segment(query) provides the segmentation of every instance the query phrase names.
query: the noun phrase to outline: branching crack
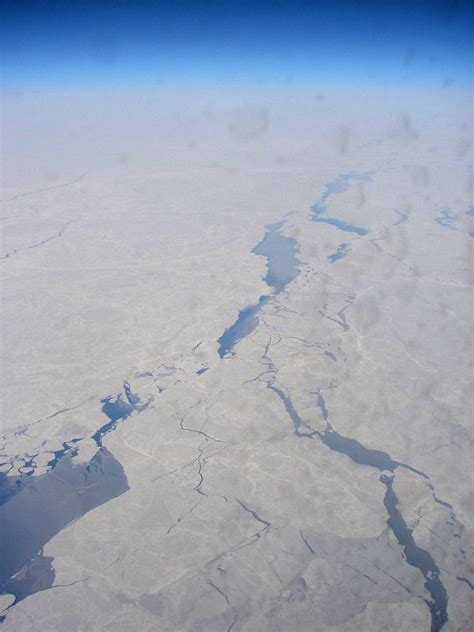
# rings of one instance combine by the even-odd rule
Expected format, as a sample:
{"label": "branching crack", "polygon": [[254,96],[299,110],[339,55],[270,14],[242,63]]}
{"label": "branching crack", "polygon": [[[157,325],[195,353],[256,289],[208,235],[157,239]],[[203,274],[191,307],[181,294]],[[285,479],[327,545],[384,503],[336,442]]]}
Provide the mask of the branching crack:
{"label": "branching crack", "polygon": [[457,580],[464,583],[469,586],[470,590],[474,590],[474,585],[471,581],[464,577],[458,576],[457,575],[456,580]]}
{"label": "branching crack", "polygon": [[173,529],[181,523],[184,518],[188,516],[197,508],[201,501],[197,501],[192,507],[192,508],[183,514],[171,525],[167,531],[167,535],[169,535]]}
{"label": "branching crack", "polygon": [[8,252],[4,255],[0,257],[0,260],[4,260],[20,252],[38,247],[47,243],[53,240],[60,238],[69,226],[70,226],[71,222],[69,222],[60,229],[58,233],[41,241],[24,247],[18,248]]}
{"label": "branching crack", "polygon": [[303,533],[304,532],[300,529],[299,531],[301,538],[303,541],[305,545],[313,555],[316,555],[316,551],[312,548],[307,539]]}
{"label": "branching crack", "polygon": [[222,596],[225,600],[228,606],[230,607],[230,602],[226,594],[215,584],[209,579],[208,578],[207,582],[210,586]]}
{"label": "branching crack", "polygon": [[202,435],[207,440],[211,440],[218,443],[224,443],[224,441],[215,438],[208,434],[202,430],[195,429],[187,427],[184,426],[184,418],[181,418],[180,423],[180,428],[184,431],[186,431],[200,435]]}

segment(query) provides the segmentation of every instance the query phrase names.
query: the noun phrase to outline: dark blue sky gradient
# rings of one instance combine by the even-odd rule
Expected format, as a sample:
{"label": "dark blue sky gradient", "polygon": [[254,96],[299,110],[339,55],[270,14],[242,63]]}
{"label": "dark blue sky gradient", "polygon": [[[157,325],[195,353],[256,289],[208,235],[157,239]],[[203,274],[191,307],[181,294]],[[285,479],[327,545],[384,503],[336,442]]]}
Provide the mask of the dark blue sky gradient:
{"label": "dark blue sky gradient", "polygon": [[337,84],[359,83],[432,84],[472,82],[474,2],[452,0],[416,2],[393,2],[389,0],[374,2],[319,2],[241,1],[147,2],[140,0],[97,2],[70,0],[17,1],[2,0],[3,17],[0,33],[2,39],[3,81],[8,86],[49,86],[183,83],[287,82],[292,81]]}

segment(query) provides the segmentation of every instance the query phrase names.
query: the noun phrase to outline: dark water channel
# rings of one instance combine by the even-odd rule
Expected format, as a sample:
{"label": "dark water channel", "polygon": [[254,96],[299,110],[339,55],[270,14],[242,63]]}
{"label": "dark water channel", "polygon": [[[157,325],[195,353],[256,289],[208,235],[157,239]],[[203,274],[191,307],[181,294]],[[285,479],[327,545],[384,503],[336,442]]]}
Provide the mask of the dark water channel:
{"label": "dark water channel", "polygon": [[218,340],[219,346],[218,352],[221,359],[230,352],[231,352],[236,343],[252,333],[257,327],[259,320],[259,314],[262,307],[271,299],[271,295],[262,295],[257,304],[248,306],[240,310],[236,320],[223,334]]}
{"label": "dark water channel", "polygon": [[368,229],[363,227],[354,226],[334,217],[328,217],[325,215],[327,208],[327,203],[330,197],[335,194],[347,191],[352,180],[367,181],[371,180],[370,174],[352,171],[342,174],[333,181],[326,184],[324,192],[318,202],[311,207],[312,216],[311,221],[332,225],[343,231],[357,234],[362,236],[368,234]]}
{"label": "dark water channel", "polygon": [[274,291],[270,294],[261,296],[256,304],[250,305],[240,310],[236,320],[223,334],[218,341],[219,347],[218,352],[221,359],[231,352],[236,343],[253,332],[258,325],[261,308],[275,296],[282,292],[298,275],[300,262],[297,257],[298,246],[296,240],[281,234],[281,229],[286,221],[282,221],[267,226],[267,231],[262,241],[257,244],[251,252],[267,258],[267,273],[264,280]]}
{"label": "dark water channel", "polygon": [[366,448],[356,440],[344,437],[338,433],[329,424],[324,432],[316,432],[323,443],[331,450],[348,456],[353,462],[378,469],[381,473],[380,479],[386,488],[384,499],[384,505],[388,514],[387,524],[404,550],[405,558],[408,564],[420,570],[425,580],[425,586],[432,599],[426,601],[431,613],[431,632],[439,632],[448,620],[448,597],[447,592],[440,578],[440,570],[431,555],[416,544],[411,530],[406,523],[399,509],[399,501],[393,489],[394,472],[399,467],[405,467],[427,478],[426,474],[393,460],[387,453],[379,450]]}
{"label": "dark water channel", "polygon": [[[298,275],[300,262],[297,257],[298,247],[296,240],[281,234],[281,229],[286,221],[285,220],[266,226],[267,230],[263,239],[252,251],[255,254],[266,257],[268,270],[264,280],[273,290],[272,294],[261,296],[256,304],[250,305],[240,310],[236,320],[223,334],[218,341],[219,347],[218,352],[221,359],[233,351],[235,344],[253,332],[258,325],[261,308],[270,300],[284,290]],[[333,181],[326,184],[324,192],[316,204],[311,207],[312,221],[333,225],[340,230],[365,236],[369,231],[365,228],[351,225],[337,218],[326,216],[327,202],[332,195],[348,190],[353,180],[364,181],[371,181],[370,174],[353,171],[342,174]],[[350,244],[342,243],[334,254],[328,257],[333,263],[346,255],[350,248]]]}
{"label": "dark water channel", "polygon": [[[53,558],[45,557],[42,551],[47,542],[68,525],[93,509],[124,493],[129,489],[127,479],[121,464],[102,444],[103,437],[135,411],[140,412],[149,405],[150,401],[142,403],[139,397],[132,392],[128,382],[124,382],[124,393],[102,399],[102,413],[109,419],[92,436],[98,450],[88,463],[74,464],[72,458],[78,453],[78,444],[89,437],[79,437],[63,443],[63,447],[55,452],[47,464],[48,472],[38,475],[14,477],[2,476],[3,494],[0,509],[0,594],[12,594],[15,598],[15,603],[36,592],[50,588],[54,585],[55,574],[52,564]],[[34,456],[30,463],[34,467]]]}
{"label": "dark water channel", "polygon": [[[74,465],[70,455],[65,455],[50,472],[36,477],[33,484],[26,487],[8,502],[0,507],[0,592],[13,594],[18,601],[35,592],[51,587],[54,581],[54,571],[51,565],[52,558],[43,558],[41,551],[47,542],[69,524],[93,509],[122,494],[128,490],[128,483],[121,465],[108,450],[102,447],[87,464]],[[22,570],[18,577],[13,576]]]}
{"label": "dark water channel", "polygon": [[427,475],[395,461],[385,452],[378,450],[366,448],[356,440],[344,437],[338,433],[328,424],[326,431],[316,433],[324,444],[331,450],[346,455],[355,463],[375,468],[382,472],[380,479],[387,489],[384,498],[384,504],[389,517],[387,523],[394,534],[399,544],[403,547],[407,563],[420,570],[425,579],[425,586],[432,598],[426,602],[430,610],[432,622],[431,632],[439,632],[448,620],[447,608],[448,602],[447,592],[439,576],[440,570],[429,553],[417,546],[412,534],[412,530],[408,527],[399,509],[399,501],[393,489],[393,477],[397,466],[406,467],[428,479]]}
{"label": "dark water channel", "polygon": [[[270,379],[266,386],[279,397],[294,426],[294,434],[300,438],[313,439],[317,437],[330,450],[349,457],[356,464],[377,469],[380,473],[380,480],[385,486],[384,505],[388,515],[387,523],[404,552],[405,558],[408,564],[420,570],[425,580],[425,586],[432,599],[426,600],[431,614],[431,632],[439,632],[448,620],[448,597],[447,592],[440,578],[440,570],[431,555],[416,544],[411,530],[406,523],[399,509],[399,501],[393,489],[393,482],[396,470],[400,467],[406,468],[429,481],[429,477],[424,473],[408,465],[393,460],[388,453],[380,450],[367,448],[356,440],[344,436],[335,431],[328,420],[329,414],[324,398],[318,390],[316,403],[326,423],[326,429],[322,431],[311,430],[302,420],[288,395]],[[435,498],[437,502],[452,510],[450,505]]]}

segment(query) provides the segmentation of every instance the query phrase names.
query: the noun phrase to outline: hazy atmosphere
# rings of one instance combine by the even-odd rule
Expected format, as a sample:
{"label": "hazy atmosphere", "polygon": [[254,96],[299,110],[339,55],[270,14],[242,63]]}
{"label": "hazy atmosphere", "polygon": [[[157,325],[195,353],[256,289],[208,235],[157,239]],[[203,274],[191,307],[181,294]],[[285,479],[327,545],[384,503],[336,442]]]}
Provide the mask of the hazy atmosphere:
{"label": "hazy atmosphere", "polygon": [[468,2],[117,2],[47,2],[2,3],[2,65],[1,356],[2,396],[0,434],[0,629],[5,631],[314,632],[470,632],[474,617],[473,366],[473,4]]}

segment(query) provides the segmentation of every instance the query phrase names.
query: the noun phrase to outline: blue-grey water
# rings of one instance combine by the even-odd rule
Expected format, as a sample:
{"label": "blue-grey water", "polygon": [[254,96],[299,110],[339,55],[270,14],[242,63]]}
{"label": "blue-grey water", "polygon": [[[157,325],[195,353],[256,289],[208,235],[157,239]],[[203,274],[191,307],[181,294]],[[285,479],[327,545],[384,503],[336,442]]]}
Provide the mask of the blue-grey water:
{"label": "blue-grey water", "polygon": [[447,228],[452,228],[453,223],[455,219],[455,215],[448,209],[444,209],[435,220],[440,226]]}
{"label": "blue-grey water", "polygon": [[[393,489],[393,482],[391,476],[387,477],[382,474],[380,480],[386,487],[384,503],[388,516],[387,524],[394,534],[398,542],[403,548],[407,563],[421,571],[425,580],[425,586],[432,599],[426,600],[431,614],[431,632],[439,632],[448,620],[448,599],[447,592],[440,578],[440,570],[431,555],[426,551],[418,546],[413,538],[412,531],[407,525],[398,507],[399,501]],[[387,471],[392,473],[400,466],[416,472],[425,478],[429,478],[422,472],[418,472],[413,468],[395,461],[386,453],[379,450],[367,448],[355,440],[343,436],[338,433],[328,424],[326,431],[315,433],[330,450],[346,455],[355,463],[375,468],[382,472]]]}
{"label": "blue-grey water", "polygon": [[287,285],[297,277],[298,271],[299,261],[296,255],[297,251],[297,244],[295,239],[282,235],[280,231],[285,222],[282,221],[277,223],[267,226],[267,231],[262,241],[253,248],[252,253],[266,257],[268,270],[264,280],[269,286],[274,288],[276,294],[284,290]]}
{"label": "blue-grey water", "polygon": [[298,246],[296,240],[281,234],[281,229],[286,221],[283,221],[266,226],[267,230],[262,240],[252,249],[253,253],[267,258],[267,273],[264,279],[274,291],[268,295],[262,295],[257,303],[241,309],[236,320],[223,334],[218,341],[219,347],[218,352],[221,359],[232,351],[236,343],[253,332],[258,325],[260,312],[263,306],[285,289],[288,284],[298,276],[300,262],[297,257]]}
{"label": "blue-grey water", "polygon": [[248,306],[239,311],[237,319],[229,328],[225,330],[223,334],[218,341],[219,347],[218,352],[221,359],[230,352],[237,342],[249,335],[256,329],[259,321],[258,317],[262,306],[271,299],[271,295],[262,295],[257,304]]}
{"label": "blue-grey water", "polygon": [[[27,472],[21,472],[13,477],[4,472],[0,472],[0,506],[22,490],[24,486],[28,484],[34,473],[35,464],[34,459],[39,455],[35,454],[24,458],[23,462],[24,464],[22,469],[31,468],[31,470]],[[5,462],[1,465],[5,465],[9,462]]]}
{"label": "blue-grey water", "polygon": [[349,243],[344,242],[338,245],[336,252],[329,256],[328,257],[329,260],[333,263],[334,263],[338,260],[344,258],[347,254],[350,251],[351,247]]}
{"label": "blue-grey water", "polygon": [[[274,290],[272,294],[261,296],[257,303],[241,309],[234,324],[229,327],[218,340],[219,347],[218,352],[221,358],[232,352],[236,343],[253,332],[257,327],[262,306],[285,289],[288,284],[295,279],[299,272],[299,261],[297,257],[298,248],[296,240],[282,235],[281,229],[286,221],[285,220],[268,225],[264,238],[253,248],[252,253],[267,257],[268,270],[264,280]],[[343,174],[325,185],[325,189],[318,202],[311,207],[312,214],[311,221],[334,225],[342,231],[364,235],[368,234],[368,229],[351,225],[337,218],[325,216],[328,199],[334,194],[347,191],[353,180],[364,181],[371,181],[370,173],[352,171]],[[350,245],[345,243],[340,245],[338,250],[328,258],[333,262],[343,257],[348,252]]]}
{"label": "blue-grey water", "polygon": [[343,436],[338,433],[328,424],[327,430],[323,433],[317,433],[323,443],[333,451],[349,456],[353,462],[375,468],[381,471],[386,470],[394,471],[398,467],[398,463],[392,460],[388,454],[382,451],[374,449],[368,449],[357,441]]}
{"label": "blue-grey water", "polygon": [[369,233],[367,228],[355,226],[347,223],[334,217],[327,217],[323,215],[327,209],[327,203],[330,197],[334,194],[344,192],[348,190],[352,180],[365,181],[371,181],[370,173],[352,171],[342,174],[332,181],[326,184],[324,192],[318,201],[311,208],[312,216],[311,221],[332,225],[341,230],[346,232],[355,233],[362,236]]}
{"label": "blue-grey water", "polygon": [[69,454],[62,458],[50,472],[34,478],[31,484],[0,507],[0,593],[9,593],[15,596],[16,602],[35,592],[51,587],[54,581],[54,571],[51,565],[52,558],[44,558],[41,552],[46,543],[70,523],[96,507],[128,491],[127,479],[121,465],[108,450],[102,447],[87,464],[74,465]]}
{"label": "blue-grey water", "polygon": [[[282,222],[267,226],[267,231],[263,239],[251,252],[266,257],[268,269],[264,280],[274,290],[272,294],[261,296],[258,303],[242,309],[233,325],[226,330],[219,340],[219,354],[221,358],[231,351],[237,342],[252,332],[258,324],[258,317],[262,306],[282,291],[298,274],[297,244],[295,240],[281,235]],[[388,524],[400,545],[403,546],[407,562],[421,571],[425,579],[425,585],[431,597],[427,602],[431,612],[433,632],[439,632],[447,620],[447,593],[439,577],[439,569],[428,552],[418,547],[398,508],[398,499],[393,489],[392,479],[381,474],[381,481],[386,487],[384,502],[388,515]],[[336,432],[328,422],[325,432],[305,432],[303,424],[290,399],[274,385],[269,385],[281,398],[293,422],[298,437],[318,437],[330,450],[346,455],[356,463],[392,473],[400,466],[415,470],[394,460],[386,453],[380,450],[368,449],[357,441],[343,436]],[[319,202],[312,207],[313,220],[331,224],[342,230],[363,235],[367,234],[367,229],[349,225],[334,218],[320,217],[326,211],[326,203],[330,195],[347,190],[351,179],[367,180],[369,175],[350,172],[328,184]],[[120,396],[103,400],[103,411],[111,420],[98,431],[99,436],[108,431],[110,426],[129,416],[137,405],[125,388],[126,401]],[[333,262],[343,257],[350,246],[345,241],[329,259]],[[319,395],[318,404],[326,421],[328,415],[323,397]],[[205,369],[201,369],[196,372],[201,375]],[[416,472],[425,477],[424,473]],[[327,352],[334,359],[334,355]]]}
{"label": "blue-grey water", "polygon": [[[1,588],[3,592],[14,596],[15,600],[11,607],[23,599],[37,592],[49,589],[54,585],[55,573],[53,566],[54,557],[45,556],[42,549],[39,554],[25,564],[23,568],[15,576],[5,581]],[[0,616],[0,623],[4,621],[6,617],[6,613]]]}
{"label": "blue-grey water", "polygon": [[71,459],[78,453],[78,444],[88,437],[78,437],[63,443],[61,448],[53,453],[47,465],[46,473],[36,476],[35,454],[23,462],[33,470],[28,475],[10,476],[3,474],[0,478],[0,592],[15,595],[15,603],[29,595],[53,586],[55,575],[52,565],[53,558],[43,556],[42,549],[49,540],[71,522],[96,507],[127,491],[129,487],[122,466],[102,444],[103,437],[114,429],[135,411],[142,412],[151,402],[143,402],[132,391],[128,382],[123,383],[123,394],[107,397],[101,400],[102,406],[101,411],[109,419],[92,436],[97,446],[97,452],[88,463],[75,465]]}
{"label": "blue-grey water", "polygon": [[[128,490],[128,484],[122,466],[102,445],[103,437],[134,412],[142,410],[150,403],[141,404],[139,397],[132,392],[129,384],[124,382],[124,394],[102,399],[102,411],[108,419],[93,436],[99,450],[88,464],[74,465],[71,458],[77,451],[76,444],[85,438],[79,438],[64,442],[61,449],[56,451],[48,464],[50,471],[40,476],[24,475],[15,478],[0,475],[0,496],[5,500],[0,509],[0,592],[13,594],[17,602],[35,592],[49,588],[54,584],[55,575],[51,558],[43,555],[43,546],[68,524],[98,506]],[[221,358],[231,351],[236,343],[256,329],[262,307],[285,288],[299,274],[296,241],[281,234],[282,222],[268,226],[264,238],[253,250],[255,254],[266,257],[268,269],[265,280],[274,292],[261,296],[258,302],[241,310],[235,323],[225,331],[219,340],[219,354]],[[431,612],[432,632],[439,632],[448,619],[447,610],[448,599],[438,568],[430,554],[418,546],[398,507],[398,499],[393,489],[392,477],[382,474],[380,480],[386,487],[384,503],[388,516],[387,523],[404,551],[407,562],[421,571],[425,579],[425,586],[431,598],[426,600]],[[346,455],[355,463],[394,473],[398,467],[409,467],[393,460],[386,452],[367,448],[355,440],[343,436],[336,432],[328,422],[325,432],[307,430],[288,396],[274,385],[268,385],[282,400],[293,422],[297,437],[318,438],[331,450]],[[351,226],[334,218],[320,217],[326,211],[326,203],[330,195],[347,190],[351,179],[368,180],[368,175],[351,172],[328,184],[319,202],[312,207],[313,220],[334,225],[339,229],[364,235],[368,229]],[[343,242],[329,259],[333,262],[343,257],[350,245]],[[328,414],[324,400],[319,393],[318,405],[327,422]],[[34,455],[25,462],[25,468],[34,464]],[[208,369],[202,368],[195,372],[200,375]],[[324,352],[335,361],[334,353]],[[441,216],[442,220],[450,220],[449,216]]]}
{"label": "blue-grey water", "polygon": [[132,393],[130,386],[128,382],[124,382],[124,386],[125,400],[122,394],[115,396],[109,396],[101,400],[102,406],[102,412],[109,418],[109,422],[100,427],[92,437],[96,443],[98,447],[102,445],[102,441],[103,437],[115,428],[119,422],[125,420],[135,411],[140,412],[146,408],[150,402],[140,403],[140,399],[136,394]]}
{"label": "blue-grey water", "polygon": [[[377,469],[380,473],[380,480],[385,486],[384,505],[388,514],[387,524],[404,550],[407,563],[420,570],[425,580],[425,586],[431,598],[426,600],[431,613],[431,632],[439,632],[448,620],[448,595],[440,577],[440,570],[430,554],[418,546],[398,507],[399,501],[393,489],[393,476],[398,467],[403,467],[429,480],[426,474],[406,464],[393,460],[388,453],[381,450],[367,448],[356,440],[344,436],[336,432],[328,420],[329,414],[324,398],[319,391],[314,392],[317,396],[316,402],[327,425],[324,431],[312,430],[303,422],[289,396],[270,379],[266,386],[279,397],[294,426],[294,433],[298,438],[311,439],[318,438],[330,450],[347,456],[356,464]],[[436,501],[452,511],[452,506],[434,497]]]}
{"label": "blue-grey water", "polygon": [[407,563],[421,571],[425,579],[425,586],[432,599],[425,600],[430,610],[431,616],[431,632],[439,632],[448,620],[448,597],[447,592],[440,578],[440,570],[430,554],[416,544],[411,530],[406,523],[398,507],[399,503],[391,481],[385,481],[386,491],[384,499],[384,504],[389,516],[388,523],[398,542],[403,548]]}
{"label": "blue-grey water", "polygon": [[[448,614],[447,610],[448,600],[447,592],[440,578],[440,570],[431,555],[426,551],[418,546],[413,538],[412,531],[407,525],[398,507],[399,501],[393,489],[392,477],[381,474],[380,480],[386,487],[386,492],[384,498],[384,504],[389,517],[387,523],[397,540],[404,550],[406,561],[412,566],[419,569],[425,578],[425,586],[432,599],[426,600],[431,613],[431,632],[439,632],[448,620]],[[328,423],[326,431],[315,433],[330,450],[346,455],[355,463],[375,468],[381,472],[386,471],[393,473],[399,467],[404,467],[419,474],[424,478],[428,478],[426,474],[418,471],[411,467],[393,460],[387,453],[379,450],[367,448],[355,440],[338,434]]]}

